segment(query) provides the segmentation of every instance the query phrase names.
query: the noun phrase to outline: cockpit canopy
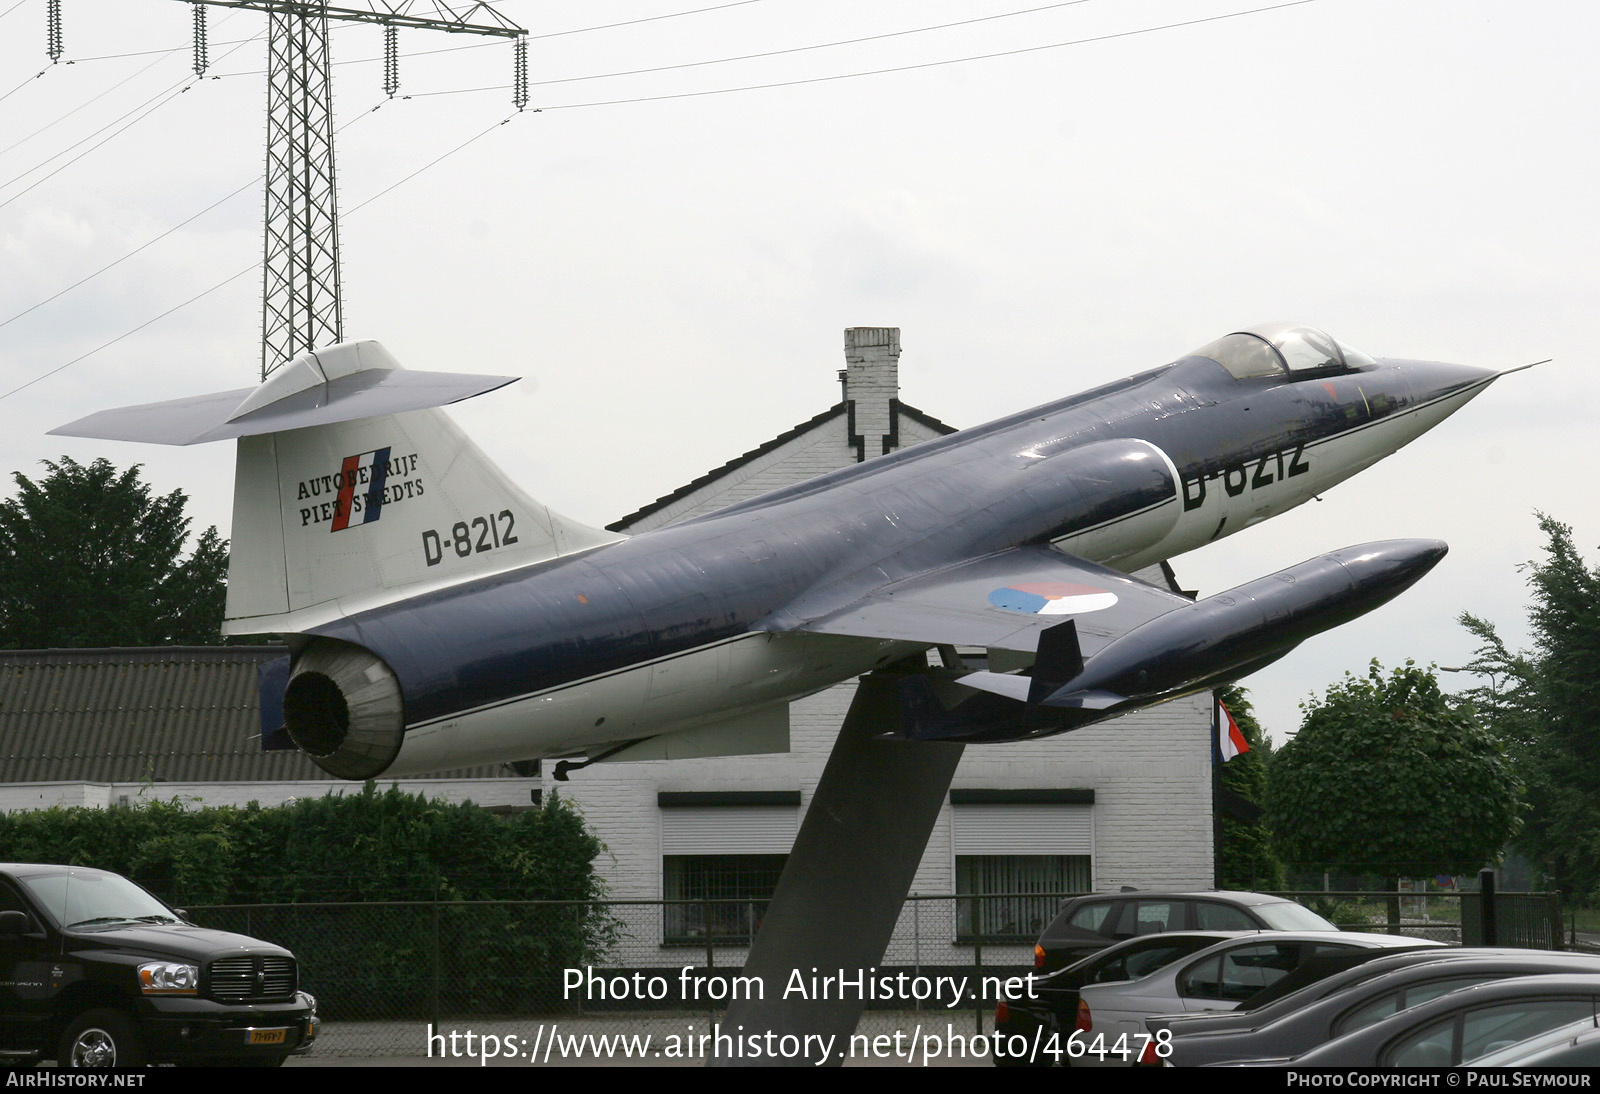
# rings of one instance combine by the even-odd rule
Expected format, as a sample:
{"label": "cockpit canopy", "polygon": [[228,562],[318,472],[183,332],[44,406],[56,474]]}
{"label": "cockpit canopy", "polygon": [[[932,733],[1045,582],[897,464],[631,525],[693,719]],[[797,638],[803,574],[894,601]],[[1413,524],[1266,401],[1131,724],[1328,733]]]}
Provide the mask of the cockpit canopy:
{"label": "cockpit canopy", "polygon": [[1312,375],[1344,372],[1375,366],[1375,361],[1364,353],[1339,342],[1317,328],[1289,323],[1269,323],[1229,334],[1208,345],[1193,351],[1192,355],[1214,359],[1237,378],[1278,377],[1303,378]]}

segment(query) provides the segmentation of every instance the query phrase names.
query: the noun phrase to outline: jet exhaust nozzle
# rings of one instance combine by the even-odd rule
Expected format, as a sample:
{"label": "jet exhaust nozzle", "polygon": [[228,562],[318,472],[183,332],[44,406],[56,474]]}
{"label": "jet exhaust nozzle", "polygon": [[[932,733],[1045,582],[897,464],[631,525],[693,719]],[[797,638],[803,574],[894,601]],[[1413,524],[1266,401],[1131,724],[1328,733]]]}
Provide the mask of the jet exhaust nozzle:
{"label": "jet exhaust nozzle", "polygon": [[403,697],[398,679],[386,663],[361,646],[318,637],[296,656],[284,698],[285,727],[292,741],[320,767],[339,778],[366,779],[381,775],[397,757],[404,735]]}

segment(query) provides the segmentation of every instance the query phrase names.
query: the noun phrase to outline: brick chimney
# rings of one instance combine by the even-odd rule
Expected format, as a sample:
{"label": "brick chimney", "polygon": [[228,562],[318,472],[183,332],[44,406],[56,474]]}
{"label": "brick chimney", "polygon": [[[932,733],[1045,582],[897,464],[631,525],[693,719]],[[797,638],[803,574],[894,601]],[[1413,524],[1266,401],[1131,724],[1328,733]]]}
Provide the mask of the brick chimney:
{"label": "brick chimney", "polygon": [[898,361],[900,354],[900,329],[886,327],[857,327],[844,330],[847,367],[841,374],[849,417],[849,441],[856,448],[857,462],[891,451],[898,446]]}

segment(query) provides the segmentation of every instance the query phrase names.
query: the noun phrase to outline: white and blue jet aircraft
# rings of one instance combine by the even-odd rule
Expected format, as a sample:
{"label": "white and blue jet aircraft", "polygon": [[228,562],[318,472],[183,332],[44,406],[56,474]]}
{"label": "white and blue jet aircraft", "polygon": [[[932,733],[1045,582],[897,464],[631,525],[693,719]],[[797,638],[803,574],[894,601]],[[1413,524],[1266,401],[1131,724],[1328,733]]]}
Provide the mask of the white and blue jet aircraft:
{"label": "white and blue jet aircraft", "polygon": [[[438,407],[496,389],[514,378],[406,371],[374,341],[344,343],[298,356],[256,388],[101,412],[55,430],[59,434],[184,445],[236,438],[237,462],[225,633],[284,635],[294,654],[283,705],[287,734],[331,774],[355,780],[541,757],[648,759],[785,751],[790,701],[891,663],[905,663],[898,735],[935,741],[1007,740],[1060,732],[1242,677],[1314,634],[1383,604],[1422,576],[1447,550],[1436,540],[1397,540],[1343,548],[1196,603],[1127,575],[1296,507],[1424,434],[1504,373],[1451,364],[1372,358],[1308,326],[1272,325],[1231,333],[1164,366],[629,539],[553,513],[512,483]],[[988,650],[981,666],[955,648]],[[917,656],[938,646],[941,668]]]}

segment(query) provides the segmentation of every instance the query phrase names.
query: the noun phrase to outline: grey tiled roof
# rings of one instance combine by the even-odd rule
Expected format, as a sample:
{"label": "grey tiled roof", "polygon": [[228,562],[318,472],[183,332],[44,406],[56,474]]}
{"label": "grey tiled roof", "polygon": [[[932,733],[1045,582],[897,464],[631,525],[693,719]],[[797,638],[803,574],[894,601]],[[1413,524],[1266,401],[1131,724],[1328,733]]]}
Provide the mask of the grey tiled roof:
{"label": "grey tiled roof", "polygon": [[[325,779],[330,777],[299,752],[261,750],[256,666],[287,654],[283,646],[172,646],[143,648],[0,651],[0,783],[63,781],[110,782],[208,782]],[[478,768],[457,774],[486,775],[507,774],[496,768]]]}

